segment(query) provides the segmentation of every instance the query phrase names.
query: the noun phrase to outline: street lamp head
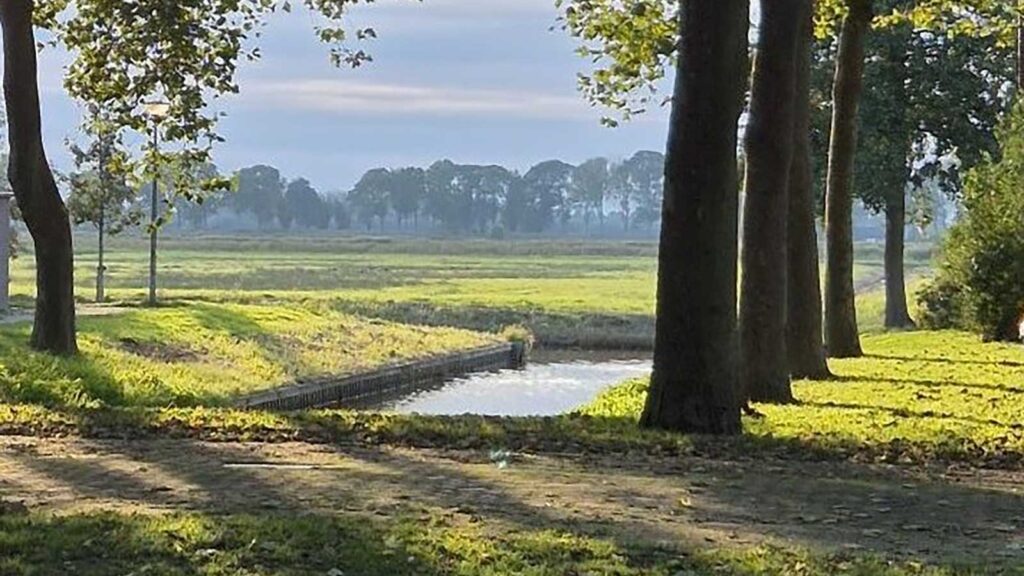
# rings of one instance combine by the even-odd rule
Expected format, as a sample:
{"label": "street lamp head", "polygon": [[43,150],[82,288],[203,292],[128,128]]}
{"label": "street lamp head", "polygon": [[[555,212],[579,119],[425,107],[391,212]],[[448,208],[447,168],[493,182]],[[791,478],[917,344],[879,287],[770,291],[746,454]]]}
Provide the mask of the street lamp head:
{"label": "street lamp head", "polygon": [[161,120],[169,115],[171,105],[167,102],[163,101],[154,101],[152,102],[147,102],[143,104],[143,108],[146,115],[156,120]]}

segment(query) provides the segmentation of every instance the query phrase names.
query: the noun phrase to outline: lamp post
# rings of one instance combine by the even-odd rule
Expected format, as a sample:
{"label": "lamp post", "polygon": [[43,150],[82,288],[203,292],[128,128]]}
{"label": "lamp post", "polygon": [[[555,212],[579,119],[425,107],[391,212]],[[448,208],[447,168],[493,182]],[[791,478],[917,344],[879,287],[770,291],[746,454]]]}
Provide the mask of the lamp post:
{"label": "lamp post", "polygon": [[9,285],[10,281],[9,274],[11,230],[10,207],[10,200],[13,196],[12,192],[6,185],[0,188],[0,315],[6,314],[10,311],[9,302]]}
{"label": "lamp post", "polygon": [[148,297],[148,304],[154,307],[157,303],[157,285],[156,281],[157,271],[157,236],[159,169],[159,127],[160,121],[168,116],[170,109],[170,104],[162,101],[155,101],[144,104],[144,113],[153,121],[152,138],[153,162],[153,178],[151,194],[150,229],[150,251]]}

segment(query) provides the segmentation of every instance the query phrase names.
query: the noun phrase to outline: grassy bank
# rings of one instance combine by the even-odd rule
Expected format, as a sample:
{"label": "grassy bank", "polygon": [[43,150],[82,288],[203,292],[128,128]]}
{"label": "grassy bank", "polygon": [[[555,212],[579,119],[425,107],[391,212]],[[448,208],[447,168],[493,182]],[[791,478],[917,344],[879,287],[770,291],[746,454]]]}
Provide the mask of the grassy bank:
{"label": "grassy bank", "polygon": [[717,454],[804,459],[848,459],[921,463],[948,461],[1012,468],[1024,466],[1024,434],[1018,416],[1024,412],[1024,360],[1016,346],[979,343],[973,336],[956,332],[888,334],[865,336],[866,358],[833,362],[837,380],[826,382],[797,382],[794,390],[801,403],[790,406],[758,406],[764,417],[745,420],[746,434],[735,438],[689,437],[637,428],[636,422],[644,400],[647,382],[639,379],[609,390],[579,413],[550,418],[440,417],[323,410],[280,414],[196,408],[156,409],[132,408],[60,409],[20,405],[0,405],[0,433],[38,435],[75,434],[93,437],[120,437],[169,435],[216,440],[306,441],[320,443],[364,443],[436,448],[503,449],[549,453],[580,453]]}
{"label": "grassy bank", "polygon": [[223,405],[240,395],[305,379],[353,374],[400,361],[423,358],[495,342],[497,337],[456,329],[419,327],[357,317],[315,306],[192,303],[153,309],[134,309],[80,320],[80,356],[66,360],[30,351],[27,346],[29,325],[23,324],[0,327],[0,400],[15,403],[37,403],[54,407],[150,406]]}

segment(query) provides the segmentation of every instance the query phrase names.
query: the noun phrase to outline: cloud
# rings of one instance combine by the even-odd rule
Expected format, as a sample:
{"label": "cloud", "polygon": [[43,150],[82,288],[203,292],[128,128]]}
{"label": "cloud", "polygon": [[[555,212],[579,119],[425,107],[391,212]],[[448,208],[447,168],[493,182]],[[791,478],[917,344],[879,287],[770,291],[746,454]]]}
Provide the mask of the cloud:
{"label": "cloud", "polygon": [[245,107],[296,110],[350,116],[384,115],[429,116],[496,116],[520,118],[593,121],[597,115],[577,95],[567,96],[513,90],[473,89],[320,79],[273,82],[255,82],[246,87]]}

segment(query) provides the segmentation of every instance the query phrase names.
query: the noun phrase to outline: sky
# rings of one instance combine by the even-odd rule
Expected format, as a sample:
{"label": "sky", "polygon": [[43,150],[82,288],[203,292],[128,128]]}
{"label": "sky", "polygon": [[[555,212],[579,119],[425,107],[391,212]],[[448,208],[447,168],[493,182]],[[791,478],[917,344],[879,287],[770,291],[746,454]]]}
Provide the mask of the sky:
{"label": "sky", "polygon": [[[574,52],[575,42],[555,26],[557,14],[553,0],[383,0],[352,13],[353,26],[373,26],[380,37],[368,45],[375,61],[357,70],[334,68],[328,60],[328,50],[313,37],[313,16],[302,11],[272,16],[261,42],[263,59],[243,65],[238,77],[241,92],[218,107],[227,114],[219,130],[228,139],[215,150],[215,161],[224,172],[258,163],[277,166],[286,178],[306,177],[322,192],[348,190],[368,168],[429,164],[444,157],[460,163],[496,163],[520,170],[553,157],[575,164],[593,156],[625,157],[640,149],[663,150],[665,142],[668,110],[658,108],[615,129],[599,124],[604,111],[590,107],[576,90],[576,75],[589,64]],[[46,49],[40,59],[45,141],[52,162],[61,170],[71,166],[63,141],[74,134],[79,121],[78,110],[61,89],[62,69],[69,57],[57,50]]]}

